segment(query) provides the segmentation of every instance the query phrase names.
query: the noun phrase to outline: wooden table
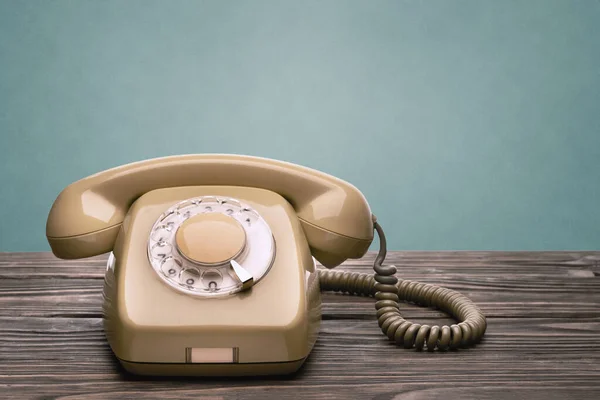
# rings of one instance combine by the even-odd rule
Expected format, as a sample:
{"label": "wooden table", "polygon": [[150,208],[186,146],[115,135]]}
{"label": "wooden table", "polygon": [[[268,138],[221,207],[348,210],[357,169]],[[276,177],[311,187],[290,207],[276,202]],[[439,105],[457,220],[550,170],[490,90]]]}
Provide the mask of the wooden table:
{"label": "wooden table", "polygon": [[[233,379],[145,378],[126,374],[113,356],[104,338],[101,316],[101,292],[106,256],[69,262],[56,259],[49,253],[0,253],[0,399],[64,397],[69,399],[224,398],[310,398],[413,399],[444,398],[526,399],[600,398],[600,252],[393,252],[387,259],[399,267],[399,275],[405,278],[440,284],[461,291],[478,303],[488,318],[488,332],[478,347],[465,350],[432,353],[396,348],[383,337],[376,323],[372,299],[330,294],[324,296],[322,331],[313,353],[299,373],[290,377]],[[430,324],[451,322],[443,313],[406,304],[401,309],[407,318]],[[369,272],[374,253],[361,260],[349,262],[338,268]]]}

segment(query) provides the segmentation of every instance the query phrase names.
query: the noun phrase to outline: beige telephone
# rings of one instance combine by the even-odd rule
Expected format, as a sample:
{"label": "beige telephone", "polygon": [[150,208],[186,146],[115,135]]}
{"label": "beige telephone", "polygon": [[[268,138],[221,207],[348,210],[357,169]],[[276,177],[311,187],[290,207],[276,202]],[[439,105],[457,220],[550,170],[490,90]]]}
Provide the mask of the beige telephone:
{"label": "beige telephone", "polygon": [[[486,329],[486,318],[470,300],[454,291],[427,284],[397,280],[395,267],[382,265],[385,257],[385,238],[363,195],[353,185],[321,172],[284,162],[248,156],[210,154],[177,156],[144,161],[110,169],[75,182],[62,191],[52,206],[47,223],[46,236],[54,254],[63,259],[83,258],[110,252],[104,287],[104,322],[107,339],[115,355],[128,371],[140,374],[163,375],[244,375],[283,374],[296,371],[303,363],[315,343],[320,323],[320,289],[375,296],[379,326],[390,339],[404,346],[431,350],[463,347],[479,341]],[[398,310],[400,299],[448,311],[462,323],[443,327],[415,324],[403,319]],[[313,257],[326,267],[333,268],[349,258],[361,258],[373,240],[374,229],[380,235],[381,249],[375,262],[373,275],[317,269]]]}

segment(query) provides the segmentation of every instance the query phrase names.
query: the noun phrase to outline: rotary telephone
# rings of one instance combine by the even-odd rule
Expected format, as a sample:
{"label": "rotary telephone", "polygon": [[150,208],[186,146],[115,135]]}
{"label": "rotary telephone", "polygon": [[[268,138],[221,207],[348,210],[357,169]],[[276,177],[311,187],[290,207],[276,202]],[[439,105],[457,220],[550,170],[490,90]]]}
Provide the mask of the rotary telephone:
{"label": "rotary telephone", "polygon": [[[249,156],[208,154],[165,157],[129,164],[92,175],[67,186],[56,199],[48,216],[46,234],[53,253],[62,259],[76,259],[110,252],[104,283],[104,327],[110,347],[126,371],[149,375],[256,375],[293,373],[301,366],[316,342],[321,316],[321,291],[334,291],[375,297],[376,318],[385,336],[406,348],[441,350],[463,347],[478,342],[486,330],[486,320],[478,307],[462,294],[440,287],[395,278],[396,267],[383,265],[386,252],[385,236],[362,193],[349,183],[315,170],[285,162]],[[462,322],[442,327],[416,324],[405,320],[399,311],[399,300],[442,309]],[[374,275],[316,268],[316,260],[329,269],[350,258],[360,258],[367,252],[376,231],[380,238],[380,249],[374,264]]]}

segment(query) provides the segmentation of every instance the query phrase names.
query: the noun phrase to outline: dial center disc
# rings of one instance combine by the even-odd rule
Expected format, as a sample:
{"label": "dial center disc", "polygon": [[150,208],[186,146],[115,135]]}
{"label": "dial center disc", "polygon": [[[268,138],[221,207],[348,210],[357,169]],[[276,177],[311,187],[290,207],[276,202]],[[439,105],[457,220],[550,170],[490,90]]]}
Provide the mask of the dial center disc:
{"label": "dial center disc", "polygon": [[175,240],[177,247],[181,254],[191,261],[202,264],[222,264],[234,258],[244,249],[246,242],[246,235],[244,229],[237,220],[227,215],[219,213],[208,213],[204,214],[198,214],[185,220],[177,230]]}

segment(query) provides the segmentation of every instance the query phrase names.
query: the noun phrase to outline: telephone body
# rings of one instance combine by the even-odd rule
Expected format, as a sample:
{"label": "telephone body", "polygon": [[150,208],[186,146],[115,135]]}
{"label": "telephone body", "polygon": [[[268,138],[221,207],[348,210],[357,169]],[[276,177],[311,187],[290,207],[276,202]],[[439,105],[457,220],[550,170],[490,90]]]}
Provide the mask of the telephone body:
{"label": "telephone body", "polygon": [[[53,252],[59,258],[70,259],[87,257],[110,252],[105,278],[103,311],[106,336],[112,350],[125,369],[133,373],[153,375],[255,375],[292,373],[300,367],[314,346],[321,321],[321,289],[376,296],[379,323],[386,335],[400,344],[429,348],[458,347],[475,343],[485,332],[485,318],[467,298],[452,291],[431,291],[428,284],[417,290],[397,284],[394,267],[381,265],[386,254],[376,260],[375,276],[317,269],[315,259],[329,269],[348,259],[363,257],[373,239],[374,229],[382,234],[363,195],[351,184],[321,172],[285,162],[249,156],[208,154],[167,157],[139,162],[111,169],[77,181],[63,190],[54,202],[48,217],[46,235]],[[445,309],[464,322],[441,328],[409,323],[400,316],[395,305],[400,298]]]}

